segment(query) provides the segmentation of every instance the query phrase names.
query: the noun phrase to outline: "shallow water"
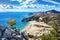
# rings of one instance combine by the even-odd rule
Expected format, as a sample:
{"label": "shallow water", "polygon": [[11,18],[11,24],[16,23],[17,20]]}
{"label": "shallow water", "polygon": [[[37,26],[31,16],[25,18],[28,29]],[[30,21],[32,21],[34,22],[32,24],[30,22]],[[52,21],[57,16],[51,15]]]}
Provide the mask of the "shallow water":
{"label": "shallow water", "polygon": [[0,12],[0,24],[4,25],[8,27],[9,27],[9,24],[7,24],[7,20],[11,19],[15,19],[16,21],[16,27],[20,29],[21,30],[25,28],[28,24],[30,22],[21,22],[22,19],[28,17],[30,17],[29,13],[30,15],[30,12]]}

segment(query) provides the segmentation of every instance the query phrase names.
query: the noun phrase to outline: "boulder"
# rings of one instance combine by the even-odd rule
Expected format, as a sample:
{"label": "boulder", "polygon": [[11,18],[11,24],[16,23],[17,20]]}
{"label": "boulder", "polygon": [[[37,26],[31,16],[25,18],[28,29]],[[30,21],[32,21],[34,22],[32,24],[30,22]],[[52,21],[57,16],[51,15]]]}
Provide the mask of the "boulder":
{"label": "boulder", "polygon": [[7,28],[7,27],[0,25],[0,30],[3,31]]}
{"label": "boulder", "polygon": [[2,36],[2,31],[0,29],[0,39]]}
{"label": "boulder", "polygon": [[25,40],[29,40],[28,39],[27,35],[25,35],[25,32],[21,32],[22,39],[23,37]]}
{"label": "boulder", "polygon": [[11,37],[12,35],[12,31],[10,29],[6,29],[4,35],[4,37]]}
{"label": "boulder", "polygon": [[0,40],[2,40],[2,38],[0,38]]}
{"label": "boulder", "polygon": [[9,40],[18,40],[16,38],[12,38]]}
{"label": "boulder", "polygon": [[0,24],[0,40],[24,40],[22,39],[28,40],[28,39],[24,32],[19,33],[21,32],[17,30],[15,30],[15,31],[8,28],[4,26],[1,26]]}

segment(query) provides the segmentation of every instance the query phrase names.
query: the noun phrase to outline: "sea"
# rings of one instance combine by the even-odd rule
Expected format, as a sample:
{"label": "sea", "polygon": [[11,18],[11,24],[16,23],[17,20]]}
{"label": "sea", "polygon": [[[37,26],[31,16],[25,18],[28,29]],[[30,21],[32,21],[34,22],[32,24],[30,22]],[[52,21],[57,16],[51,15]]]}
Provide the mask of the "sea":
{"label": "sea", "polygon": [[16,21],[16,25],[15,25],[18,29],[22,30],[30,23],[28,22],[22,22],[23,17],[24,18],[27,18],[31,16],[31,14],[34,14],[34,11],[33,13],[29,12],[0,12],[0,24],[5,26],[8,27],[9,27],[9,24],[6,22],[11,19],[17,20]]}

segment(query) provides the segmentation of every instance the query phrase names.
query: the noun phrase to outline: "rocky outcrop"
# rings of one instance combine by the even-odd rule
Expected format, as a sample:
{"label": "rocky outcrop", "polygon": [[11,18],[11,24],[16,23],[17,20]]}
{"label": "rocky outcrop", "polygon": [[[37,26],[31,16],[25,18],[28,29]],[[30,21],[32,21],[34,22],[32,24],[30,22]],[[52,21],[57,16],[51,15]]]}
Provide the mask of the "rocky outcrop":
{"label": "rocky outcrop", "polygon": [[24,18],[23,17],[22,22],[26,22],[34,20],[39,21],[39,17],[45,18],[46,17],[56,17],[58,13],[59,14],[60,13],[60,12],[59,12],[55,10],[51,10],[44,12],[40,12],[32,15],[32,16],[28,18]]}
{"label": "rocky outcrop", "polygon": [[28,18],[24,18],[23,17],[22,22],[26,22],[35,20],[38,21],[39,20],[39,16],[32,16]]}
{"label": "rocky outcrop", "polygon": [[28,38],[26,34],[24,33],[26,32],[21,32],[12,30],[4,26],[0,25],[0,40],[28,40]]}

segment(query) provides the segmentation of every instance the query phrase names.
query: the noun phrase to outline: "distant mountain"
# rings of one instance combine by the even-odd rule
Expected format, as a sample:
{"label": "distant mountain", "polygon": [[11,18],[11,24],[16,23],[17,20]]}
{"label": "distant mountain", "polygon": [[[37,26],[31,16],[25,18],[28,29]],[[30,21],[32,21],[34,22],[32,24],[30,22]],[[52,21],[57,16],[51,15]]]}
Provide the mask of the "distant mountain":
{"label": "distant mountain", "polygon": [[50,11],[46,11],[47,14],[47,12],[54,13],[60,13],[59,11],[53,10],[48,10]]}
{"label": "distant mountain", "polygon": [[44,12],[39,12],[35,14],[41,14],[39,15],[44,14],[46,14],[44,15],[49,14],[53,14],[60,13],[60,11],[53,10],[49,10]]}

